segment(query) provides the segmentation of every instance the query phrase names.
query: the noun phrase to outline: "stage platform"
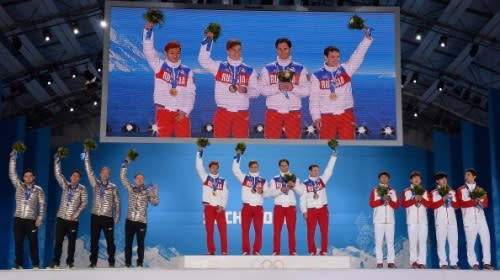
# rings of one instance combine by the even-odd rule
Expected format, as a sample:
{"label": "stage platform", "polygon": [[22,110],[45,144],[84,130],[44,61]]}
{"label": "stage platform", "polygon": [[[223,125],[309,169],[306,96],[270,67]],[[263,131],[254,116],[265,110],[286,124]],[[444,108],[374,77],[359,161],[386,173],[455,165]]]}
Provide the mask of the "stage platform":
{"label": "stage platform", "polygon": [[0,271],[0,280],[62,280],[115,279],[126,280],[149,279],[168,279],[195,280],[206,279],[229,280],[274,280],[278,279],[295,280],[305,280],[309,279],[320,280],[330,280],[334,279],[351,280],[367,279],[372,280],[423,280],[468,280],[472,279],[491,280],[500,280],[500,271],[444,270],[432,269],[420,270],[398,269],[393,270],[383,269],[269,269],[168,269],[146,268],[139,269],[133,268],[126,269],[122,268],[99,268],[94,269],[52,270],[22,270],[18,271],[6,270]]}

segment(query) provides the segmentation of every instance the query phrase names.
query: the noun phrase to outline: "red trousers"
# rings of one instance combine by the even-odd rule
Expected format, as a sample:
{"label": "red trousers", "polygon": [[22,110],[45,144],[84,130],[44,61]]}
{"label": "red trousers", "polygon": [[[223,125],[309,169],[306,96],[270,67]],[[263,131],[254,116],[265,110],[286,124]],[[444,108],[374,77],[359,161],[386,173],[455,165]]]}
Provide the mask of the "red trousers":
{"label": "red trousers", "polygon": [[214,138],[227,138],[231,137],[236,138],[249,138],[249,115],[248,111],[230,112],[223,108],[218,107],[215,113],[214,118]]}
{"label": "red trousers", "polygon": [[337,138],[337,133],[339,138],[339,139],[352,140],[355,136],[355,118],[354,113],[352,108],[345,110],[345,112],[339,115],[329,114],[321,114],[321,128],[319,134],[320,139],[328,139]]}
{"label": "red trousers", "polygon": [[267,110],[265,114],[265,138],[278,139],[280,138],[283,127],[285,131],[286,138],[291,139],[299,139],[301,135],[301,115],[300,111],[292,111],[288,113],[280,113],[275,110]]}
{"label": "red trousers", "polygon": [[251,206],[245,202],[241,211],[242,239],[242,249],[243,253],[250,254],[250,236],[249,232],[251,223],[253,222],[254,229],[255,233],[255,238],[253,248],[253,254],[259,254],[262,247],[262,239],[263,221],[264,211],[262,206]]}
{"label": "red trousers", "polygon": [[205,204],[204,207],[205,223],[205,227],[207,235],[207,242],[208,254],[215,254],[216,249],[214,239],[214,222],[216,221],[220,236],[221,248],[221,253],[226,255],[228,251],[227,248],[227,228],[225,211],[221,211],[217,212],[217,207],[209,205],[210,204]]}
{"label": "red trousers", "polygon": [[309,208],[307,211],[307,234],[308,250],[309,254],[316,254],[316,249],[314,237],[315,237],[315,233],[316,225],[319,224],[321,236],[321,247],[320,254],[326,254],[328,251],[328,237],[329,215],[327,205],[325,205],[321,208]]}
{"label": "red trousers", "polygon": [[296,253],[296,238],[295,234],[296,222],[296,206],[283,207],[280,205],[274,205],[273,216],[273,254],[280,255],[281,243],[281,232],[283,224],[286,218],[286,222],[288,233],[288,242],[289,254],[292,255]]}
{"label": "red trousers", "polygon": [[172,137],[175,133],[175,137],[191,137],[191,129],[190,118],[186,116],[178,122],[176,119],[178,112],[168,110],[157,105],[156,116],[156,123],[158,127],[157,137]]}

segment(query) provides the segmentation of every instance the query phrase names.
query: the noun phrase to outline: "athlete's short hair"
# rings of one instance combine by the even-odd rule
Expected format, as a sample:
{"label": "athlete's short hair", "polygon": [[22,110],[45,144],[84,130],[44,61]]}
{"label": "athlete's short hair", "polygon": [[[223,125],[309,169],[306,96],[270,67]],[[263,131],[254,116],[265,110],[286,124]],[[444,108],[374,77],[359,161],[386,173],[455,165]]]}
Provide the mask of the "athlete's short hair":
{"label": "athlete's short hair", "polygon": [[226,50],[228,50],[234,47],[235,46],[239,45],[240,46],[242,45],[240,41],[235,39],[231,39],[227,41],[226,46]]}
{"label": "athlete's short hair", "polygon": [[166,52],[167,52],[171,49],[177,48],[181,49],[181,46],[179,42],[175,40],[171,41],[170,41],[165,45],[164,50]]}
{"label": "athlete's short hair", "polygon": [[329,56],[327,55],[331,52],[336,52],[340,53],[340,52],[339,48],[338,48],[334,46],[329,46],[325,48],[324,51],[324,56]]}
{"label": "athlete's short hair", "polygon": [[287,38],[278,38],[275,42],[275,48],[277,48],[280,43],[286,43],[290,49],[292,46],[292,42]]}

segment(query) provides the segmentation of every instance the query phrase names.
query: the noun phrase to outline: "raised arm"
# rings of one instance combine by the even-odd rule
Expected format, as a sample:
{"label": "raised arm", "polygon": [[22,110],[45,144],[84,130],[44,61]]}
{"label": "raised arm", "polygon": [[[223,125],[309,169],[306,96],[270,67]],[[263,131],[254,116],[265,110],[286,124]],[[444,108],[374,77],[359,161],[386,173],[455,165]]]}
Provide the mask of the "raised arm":
{"label": "raised arm", "polygon": [[154,206],[157,206],[159,203],[159,189],[157,185],[153,183],[151,190],[148,194],[148,199],[150,203]]}
{"label": "raised arm", "polygon": [[126,158],[122,164],[120,171],[120,179],[121,183],[125,188],[127,191],[128,192],[132,192],[132,187],[127,177],[128,165],[128,161]]}
{"label": "raised arm", "polygon": [[203,150],[198,150],[200,151],[197,151],[195,159],[195,166],[198,174],[201,181],[204,182],[208,175],[208,174],[203,165],[203,160],[202,158],[203,154]]}
{"label": "raised arm", "polygon": [[149,65],[155,72],[159,71],[163,63],[158,52],[154,49],[154,35],[153,31],[151,26],[151,28],[145,28],[143,31],[143,49],[144,55]]}
{"label": "raised arm", "polygon": [[232,171],[234,175],[238,180],[241,184],[246,176],[242,173],[240,166],[240,162],[241,156],[236,155],[233,161],[232,167]]}
{"label": "raised arm", "polygon": [[16,151],[12,151],[10,154],[9,165],[9,177],[15,189],[22,186],[22,182],[17,173],[17,153]]}
{"label": "raised arm", "polygon": [[373,41],[372,37],[371,36],[369,37],[365,35],[362,40],[359,44],[356,49],[352,54],[348,61],[345,64],[345,68],[348,74],[351,76],[358,70],[361,65],[368,50]]}
{"label": "raised arm", "polygon": [[215,61],[211,58],[211,53],[213,45],[213,40],[206,38],[202,42],[200,48],[198,57],[198,61],[201,66],[212,74],[214,75],[217,73],[220,63],[221,62]]}
{"label": "raised arm", "polygon": [[56,152],[56,155],[54,157],[54,172],[56,180],[61,188],[64,190],[65,189],[68,187],[68,182],[64,176],[62,172],[61,164],[61,160],[58,154]]}
{"label": "raised arm", "polygon": [[91,164],[90,157],[90,153],[89,151],[85,151],[84,164],[85,169],[88,177],[88,179],[92,188],[95,188],[97,185],[97,180],[95,176],[94,171]]}
{"label": "raised arm", "polygon": [[337,158],[336,154],[334,151],[331,155],[326,167],[325,168],[323,174],[320,176],[325,184],[327,184],[333,173],[333,171]]}

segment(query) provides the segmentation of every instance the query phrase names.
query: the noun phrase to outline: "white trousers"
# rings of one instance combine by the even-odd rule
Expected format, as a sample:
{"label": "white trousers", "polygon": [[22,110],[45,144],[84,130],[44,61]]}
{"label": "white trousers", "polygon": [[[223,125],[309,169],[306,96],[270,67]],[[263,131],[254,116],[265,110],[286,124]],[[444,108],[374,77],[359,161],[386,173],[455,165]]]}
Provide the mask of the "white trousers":
{"label": "white trousers", "polygon": [[410,261],[410,265],[415,262],[419,264],[426,264],[427,252],[427,247],[428,225],[426,224],[408,224],[408,230]]}
{"label": "white trousers", "polygon": [[394,238],[395,224],[374,224],[375,244],[375,251],[377,263],[383,263],[383,249],[384,236],[387,248],[387,263],[394,263],[395,261],[394,242]]}
{"label": "white trousers", "polygon": [[488,226],[485,220],[477,224],[465,225],[464,228],[466,238],[467,254],[468,262],[471,267],[476,264],[478,264],[475,251],[475,245],[478,234],[479,236],[483,257],[483,264],[491,264],[490,240],[490,236]]}
{"label": "white trousers", "polygon": [[437,252],[440,266],[448,265],[446,250],[446,241],[448,241],[449,253],[449,265],[453,266],[457,265],[458,259],[458,232],[456,223],[454,224],[450,224],[436,225],[436,230]]}

